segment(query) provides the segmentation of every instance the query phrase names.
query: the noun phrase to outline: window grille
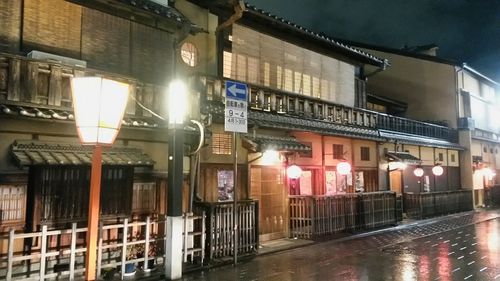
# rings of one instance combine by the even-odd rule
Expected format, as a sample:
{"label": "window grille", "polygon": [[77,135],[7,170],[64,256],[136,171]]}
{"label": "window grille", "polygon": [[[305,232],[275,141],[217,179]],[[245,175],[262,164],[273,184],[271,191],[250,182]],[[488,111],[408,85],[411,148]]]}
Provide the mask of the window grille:
{"label": "window grille", "polygon": [[330,57],[317,53],[240,25],[236,24],[233,26],[231,46],[226,49],[223,56],[224,77],[248,82],[283,90],[334,101],[336,100],[336,93],[347,92],[354,92],[355,77],[353,66]]}
{"label": "window grille", "polygon": [[17,186],[13,185],[0,185],[0,224],[12,222],[23,221],[25,217],[26,188],[26,186],[24,185]]}
{"label": "window grille", "polygon": [[133,188],[132,207],[132,211],[135,213],[151,212],[156,210],[156,187],[155,183],[134,183]]}
{"label": "window grille", "polygon": [[369,147],[361,147],[360,150],[361,157],[361,161],[370,161],[370,151]]}
{"label": "window grille", "polygon": [[230,134],[220,133],[214,133],[212,137],[212,153],[218,155],[231,155],[232,151],[232,145],[231,136]]}
{"label": "window grille", "polygon": [[333,159],[343,159],[344,152],[343,151],[343,145],[337,144],[333,144],[332,153],[333,151]]}

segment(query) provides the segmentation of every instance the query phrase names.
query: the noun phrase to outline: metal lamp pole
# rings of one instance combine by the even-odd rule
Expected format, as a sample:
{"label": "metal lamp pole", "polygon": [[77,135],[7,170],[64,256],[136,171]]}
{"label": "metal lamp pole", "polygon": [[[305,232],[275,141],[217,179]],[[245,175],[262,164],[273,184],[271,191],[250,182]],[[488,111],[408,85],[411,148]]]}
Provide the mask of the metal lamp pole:
{"label": "metal lamp pole", "polygon": [[169,121],[168,161],[168,189],[166,201],[167,202],[166,219],[167,223],[165,248],[165,275],[167,279],[172,280],[177,279],[182,277],[182,241],[183,225],[182,221],[183,183],[183,167],[184,145],[184,120],[187,109],[187,90],[185,85],[181,81],[177,80],[171,83],[168,91]]}

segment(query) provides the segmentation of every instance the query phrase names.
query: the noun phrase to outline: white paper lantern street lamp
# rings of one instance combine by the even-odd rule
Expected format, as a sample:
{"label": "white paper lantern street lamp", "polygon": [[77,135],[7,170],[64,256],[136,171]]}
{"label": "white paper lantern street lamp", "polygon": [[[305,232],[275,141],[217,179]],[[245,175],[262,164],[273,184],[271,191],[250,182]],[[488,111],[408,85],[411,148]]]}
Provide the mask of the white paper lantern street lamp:
{"label": "white paper lantern street lamp", "polygon": [[71,79],[72,99],[77,130],[80,140],[83,145],[94,145],[92,156],[89,202],[87,233],[87,247],[85,263],[85,280],[96,280],[96,254],[99,216],[100,210],[100,190],[102,159],[102,146],[108,146],[112,145],[120,129],[128,98],[129,90],[129,85],[124,83],[100,77],[75,77]]}

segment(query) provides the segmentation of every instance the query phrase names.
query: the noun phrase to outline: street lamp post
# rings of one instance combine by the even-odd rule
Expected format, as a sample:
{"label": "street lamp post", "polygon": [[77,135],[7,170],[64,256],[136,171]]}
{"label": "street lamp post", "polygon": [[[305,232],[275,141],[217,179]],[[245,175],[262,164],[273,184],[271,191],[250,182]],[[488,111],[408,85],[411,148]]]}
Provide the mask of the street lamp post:
{"label": "street lamp post", "polygon": [[174,80],[170,85],[168,89],[168,118],[169,128],[168,155],[168,177],[167,210],[167,218],[166,240],[165,244],[166,248],[165,252],[166,256],[165,263],[165,275],[167,279],[172,280],[182,277],[182,215],[182,197],[183,175],[184,137],[184,121],[187,111],[187,98],[188,94],[185,84],[178,80]]}
{"label": "street lamp post", "polygon": [[102,158],[102,146],[108,146],[112,145],[120,129],[129,93],[129,86],[123,83],[99,77],[79,77],[71,79],[72,97],[74,111],[77,130],[80,140],[83,145],[94,145],[92,157],[87,232],[86,242],[87,244],[85,264],[85,280],[96,280],[96,250],[98,231],[98,225],[100,209],[100,193]]}

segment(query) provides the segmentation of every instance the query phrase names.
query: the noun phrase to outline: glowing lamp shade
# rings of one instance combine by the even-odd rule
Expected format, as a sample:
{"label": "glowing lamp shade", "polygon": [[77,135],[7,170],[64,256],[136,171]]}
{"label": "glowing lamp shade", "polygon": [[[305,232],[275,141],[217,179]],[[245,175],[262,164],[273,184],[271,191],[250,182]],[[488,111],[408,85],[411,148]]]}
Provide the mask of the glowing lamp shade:
{"label": "glowing lamp shade", "polygon": [[188,104],[188,96],[187,87],[183,81],[179,80],[175,80],[170,83],[168,90],[168,108],[169,124],[183,124],[187,112]]}
{"label": "glowing lamp shade", "polygon": [[280,161],[279,152],[275,150],[265,150],[262,156],[262,163],[266,165],[272,164],[276,163]]}
{"label": "glowing lamp shade", "polygon": [[444,170],[442,166],[440,165],[435,165],[432,169],[432,173],[436,176],[441,176],[444,172]]}
{"label": "glowing lamp shade", "polygon": [[106,145],[111,145],[114,141],[119,131],[127,103],[129,91],[129,85],[124,83],[99,77],[76,77],[71,79],[72,99],[78,133],[82,144],[95,145],[99,144]]}
{"label": "glowing lamp shade", "polygon": [[424,173],[424,170],[420,167],[416,167],[418,168],[415,168],[413,172],[416,177],[422,177]]}
{"label": "glowing lamp shade", "polygon": [[347,162],[340,162],[337,166],[337,172],[341,175],[346,175],[350,173],[351,171],[351,165]]}
{"label": "glowing lamp shade", "polygon": [[489,168],[485,168],[484,170],[484,174],[487,178],[489,180],[493,180],[493,179],[496,175],[497,174],[493,170]]}
{"label": "glowing lamp shade", "polygon": [[287,174],[290,179],[296,179],[300,177],[302,172],[302,170],[299,166],[295,165],[292,165],[287,168]]}

